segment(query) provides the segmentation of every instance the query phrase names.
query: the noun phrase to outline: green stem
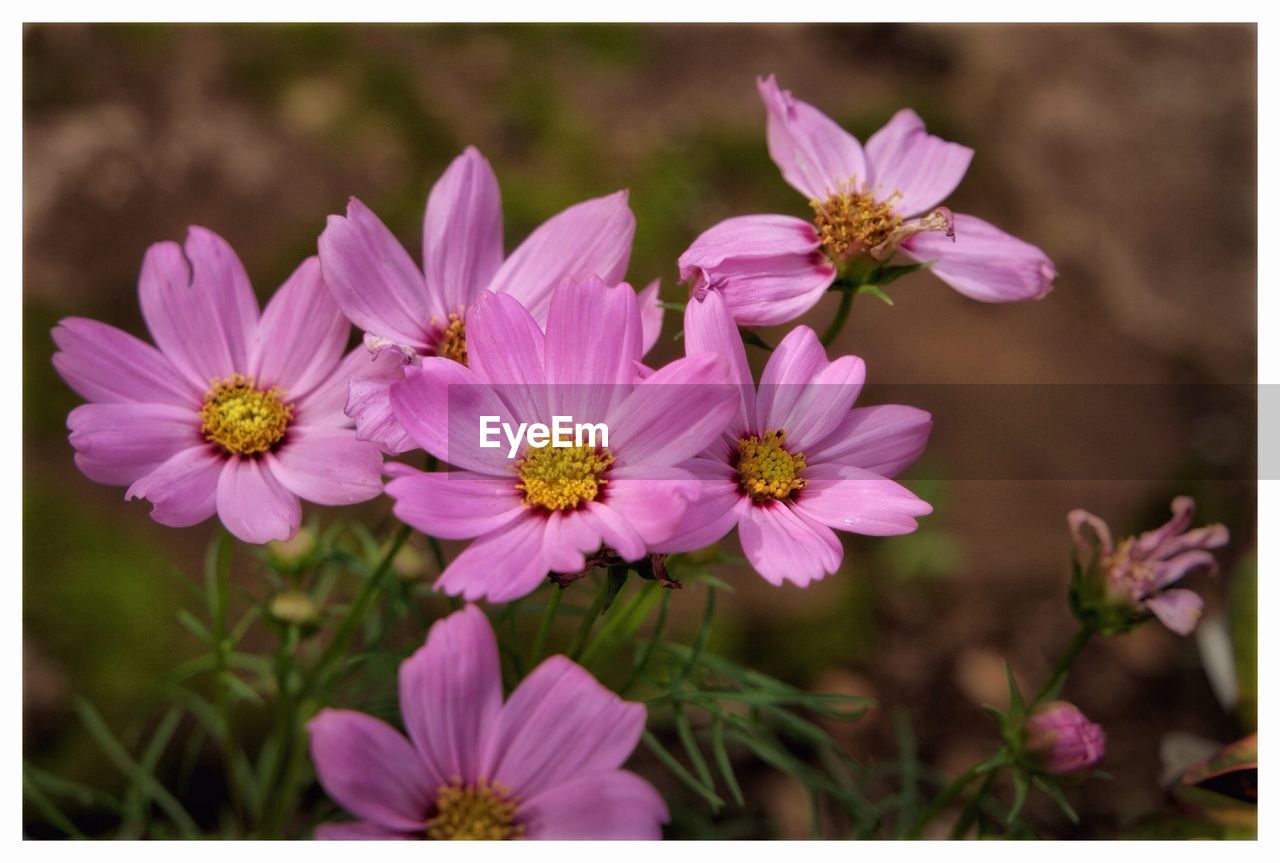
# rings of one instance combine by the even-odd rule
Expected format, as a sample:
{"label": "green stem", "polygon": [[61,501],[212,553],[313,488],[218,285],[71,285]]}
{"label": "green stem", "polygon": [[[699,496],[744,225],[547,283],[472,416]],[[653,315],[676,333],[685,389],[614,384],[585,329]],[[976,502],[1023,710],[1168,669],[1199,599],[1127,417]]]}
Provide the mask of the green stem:
{"label": "green stem", "polygon": [[950,835],[953,840],[962,839],[980,812],[982,798],[988,793],[996,775],[995,771],[989,771],[985,776],[977,791],[967,802]]}
{"label": "green stem", "polygon": [[567,655],[576,662],[584,647],[587,639],[596,620],[600,616],[609,593],[610,585],[608,578],[605,578],[600,592],[587,613],[572,642]]}
{"label": "green stem", "polygon": [[855,286],[840,286],[841,297],[840,304],[837,310],[836,315],[819,340],[824,347],[829,346],[839,335],[847,322],[856,290]]}
{"label": "green stem", "polygon": [[551,592],[536,634],[528,664],[529,669],[535,667],[542,658],[546,641],[553,621],[558,611],[564,589],[553,584]]}
{"label": "green stem", "polygon": [[1093,636],[1094,631],[1085,625],[1077,633],[1055,665],[1050,677],[1028,706],[1029,711],[1044,700],[1057,694],[1064,684],[1071,666],[1081,651]]}
{"label": "green stem", "polygon": [[920,838],[924,830],[941,812],[954,799],[975,779],[980,775],[991,770],[989,761],[973,765],[954,778],[917,818],[909,831],[905,834],[906,838],[913,839]]}
{"label": "green stem", "polygon": [[412,528],[404,524],[397,533],[390,547],[373,572],[361,587],[336,633],[304,680],[299,693],[300,698],[313,691],[315,686],[329,667],[341,657],[370,608],[386,573],[390,570],[392,562],[411,534]]}
{"label": "green stem", "polygon": [[229,639],[227,625],[230,585],[230,561],[232,536],[223,529],[219,538],[213,563],[214,571],[214,589],[211,598],[216,690],[216,707],[220,725],[219,743],[221,748],[231,810],[232,834],[236,834],[244,815],[243,795],[236,768],[236,753],[231,721],[230,692],[226,677],[231,673],[228,664]]}

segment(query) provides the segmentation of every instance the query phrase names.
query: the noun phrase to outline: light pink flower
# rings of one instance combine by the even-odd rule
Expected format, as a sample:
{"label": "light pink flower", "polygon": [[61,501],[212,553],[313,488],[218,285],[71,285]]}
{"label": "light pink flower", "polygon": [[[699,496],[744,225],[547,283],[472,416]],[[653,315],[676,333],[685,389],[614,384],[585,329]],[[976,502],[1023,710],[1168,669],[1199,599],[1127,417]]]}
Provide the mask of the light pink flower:
{"label": "light pink flower", "polygon": [[[1208,550],[1225,546],[1229,540],[1228,529],[1220,523],[1190,530],[1195,510],[1193,498],[1181,495],[1171,502],[1173,517],[1162,527],[1124,540],[1116,547],[1109,528],[1102,519],[1079,508],[1068,513],[1068,524],[1079,551],[1081,568],[1093,572],[1102,580],[1106,600],[1140,611],[1149,611],[1173,632],[1185,636],[1194,631],[1202,611],[1203,601],[1195,592],[1185,589],[1169,589],[1172,585],[1195,570],[1217,571],[1217,562]],[[1085,533],[1085,526],[1093,532],[1092,538]]]}
{"label": "light pink flower", "polygon": [[746,327],[782,324],[810,309],[846,268],[866,269],[889,261],[897,251],[912,262],[934,261],[931,271],[962,294],[988,303],[1038,299],[1050,291],[1056,271],[1043,251],[1005,233],[982,220],[937,206],[960,184],[974,151],[928,134],[920,117],[908,108],[900,111],[863,145],[824,114],[780,89],[772,75],[757,81],[767,112],[767,148],[786,181],[808,199],[814,211],[813,221],[778,215],[754,215],[728,219],[703,233],[680,258],[680,274],[697,298],[712,290],[721,292],[736,321]]}
{"label": "light pink flower", "polygon": [[[560,285],[552,300],[544,334],[528,311],[507,294],[487,294],[472,306],[468,319],[469,366],[429,356],[391,388],[391,401],[397,417],[414,443],[458,470],[426,473],[399,464],[387,467],[394,477],[387,487],[399,519],[429,534],[447,539],[477,538],[445,570],[435,587],[470,600],[508,601],[531,592],[548,574],[581,572],[587,555],[606,546],[628,561],[638,560],[674,532],[701,484],[679,465],[707,447],[721,432],[735,410],[726,364],[719,356],[703,355],[674,361],[639,380],[643,328],[636,293],[626,284],[611,288],[596,279]],[[574,423],[605,423],[610,445],[526,448],[513,459],[507,447],[480,447],[480,416],[496,416],[508,423],[551,423],[554,415],[569,416]]]}
{"label": "light pink flower", "polygon": [[478,608],[470,605],[431,626],[425,645],[399,667],[400,708],[409,739],[379,719],[351,710],[323,710],[309,724],[310,748],[320,782],[330,796],[360,821],[323,824],[315,832],[320,839],[658,839],[669,816],[663,800],[648,782],[621,767],[638,744],[647,717],[644,705],[623,701],[564,655],[548,658],[523,679],[504,705],[497,643],[490,622]]}
{"label": "light pink flower", "polygon": [[1039,705],[1028,718],[1025,726],[1027,750],[1039,761],[1042,768],[1050,773],[1061,775],[1076,773],[1094,766],[1104,757],[1106,748],[1105,732],[1100,725],[1092,722],[1075,706],[1065,701],[1054,701]]}
{"label": "light pink flower", "polygon": [[299,526],[300,498],[328,506],[366,501],[381,493],[381,455],[375,445],[357,440],[343,409],[349,376],[369,359],[362,349],[342,358],[350,326],[323,286],[318,261],[309,257],[285,282],[261,314],[244,268],[228,243],[210,231],[193,226],[184,247],[172,242],[155,243],[145,254],[139,282],[141,312],[159,349],[111,326],[83,318],[66,318],[54,330],[54,365],[70,386],[90,402],[73,410],[67,419],[77,465],[92,481],[129,487],[125,499],[144,498],[153,503],[152,518],[164,525],[182,527],[197,524],[215,513],[234,536],[252,543],[289,539]]}
{"label": "light pink flower", "polygon": [[692,299],[685,312],[686,353],[690,358],[712,354],[727,357],[741,396],[734,417],[716,442],[687,466],[702,479],[702,493],[685,518],[680,535],[660,544],[659,551],[689,551],[714,543],[737,526],[743,551],[754,568],[775,586],[787,581],[803,586],[839,569],[843,548],[832,528],[867,535],[897,535],[914,531],[917,517],[930,513],[932,507],[892,479],[923,451],[932,423],[928,412],[899,404],[852,409],[866,376],[864,362],[849,355],[830,362],[812,329],[801,326],[789,333],[772,353],[756,393],[741,337],[719,292],[709,292],[701,302]]}
{"label": "light pink flower", "polygon": [[[487,160],[475,148],[467,148],[448,168],[430,192],[424,218],[422,270],[382,222],[361,201],[351,198],[346,217],[331,216],[318,244],[326,282],[340,308],[365,334],[365,346],[386,359],[373,371],[353,382],[346,412],[356,420],[359,438],[376,441],[390,454],[412,449],[410,438],[395,421],[389,402],[389,385],[403,377],[402,366],[433,355],[467,362],[468,310],[485,290],[514,296],[540,324],[545,322],[553,288],[566,278],[583,279],[594,275],[613,285],[625,277],[635,225],[625,191],[575,204],[542,224],[504,261],[501,201],[497,180]],[[661,309],[658,305],[656,325],[661,328]]]}

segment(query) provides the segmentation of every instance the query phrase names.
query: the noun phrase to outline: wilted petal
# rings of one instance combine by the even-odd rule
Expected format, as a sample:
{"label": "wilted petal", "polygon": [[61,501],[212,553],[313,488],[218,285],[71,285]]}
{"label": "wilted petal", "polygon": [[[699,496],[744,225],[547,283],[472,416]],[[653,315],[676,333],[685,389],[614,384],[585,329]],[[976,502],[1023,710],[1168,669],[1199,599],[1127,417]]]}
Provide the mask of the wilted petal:
{"label": "wilted petal", "polygon": [[790,91],[779,90],[774,75],[758,79],[758,89],[767,111],[767,137],[769,153],[788,183],[809,199],[822,201],[838,192],[849,191],[853,180],[866,181],[868,173],[863,152],[858,140],[813,106],[793,97]]}
{"label": "wilted petal", "polygon": [[1043,251],[973,216],[954,214],[954,240],[939,232],[919,233],[907,239],[898,249],[915,261],[935,261],[930,271],[963,295],[984,302],[1014,302],[1041,299],[1052,289],[1057,270]]}
{"label": "wilted petal", "polygon": [[866,149],[872,187],[878,200],[887,200],[894,194],[899,195],[894,203],[894,210],[907,217],[924,213],[943,201],[958,185],[967,170],[973,155],[973,149],[928,134],[920,117],[910,109],[901,109],[887,124],[868,139]]}
{"label": "wilted petal", "polygon": [[1179,635],[1188,636],[1194,631],[1202,614],[1203,601],[1195,592],[1185,589],[1166,590],[1147,599],[1143,604],[1169,629]]}
{"label": "wilted petal", "polygon": [[720,293],[735,321],[742,326],[770,326],[788,322],[812,308],[836,279],[836,268],[821,251],[817,233],[811,223],[786,216],[758,215],[731,218],[721,222],[699,236],[679,260],[681,280],[690,282],[690,299],[701,299],[709,292]]}

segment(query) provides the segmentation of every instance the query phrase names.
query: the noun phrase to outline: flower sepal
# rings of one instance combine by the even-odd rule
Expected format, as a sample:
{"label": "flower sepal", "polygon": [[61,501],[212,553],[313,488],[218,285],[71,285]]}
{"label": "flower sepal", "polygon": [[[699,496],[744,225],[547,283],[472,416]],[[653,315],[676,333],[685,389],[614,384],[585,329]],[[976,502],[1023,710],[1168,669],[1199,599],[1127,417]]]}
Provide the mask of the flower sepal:
{"label": "flower sepal", "polygon": [[1110,636],[1125,634],[1155,617],[1151,612],[1140,606],[1136,606],[1126,597],[1117,594],[1110,584],[1098,562],[1099,557],[1096,553],[1087,566],[1082,565],[1078,557],[1072,557],[1072,577],[1069,596],[1071,609],[1076,618],[1086,627],[1099,634]]}

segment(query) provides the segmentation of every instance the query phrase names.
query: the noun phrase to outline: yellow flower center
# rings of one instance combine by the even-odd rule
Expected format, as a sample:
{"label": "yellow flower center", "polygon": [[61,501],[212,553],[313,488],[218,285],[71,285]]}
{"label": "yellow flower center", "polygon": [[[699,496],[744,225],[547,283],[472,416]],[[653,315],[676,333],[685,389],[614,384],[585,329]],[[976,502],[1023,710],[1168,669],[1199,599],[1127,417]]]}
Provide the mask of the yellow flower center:
{"label": "yellow flower center", "polygon": [[515,466],[520,480],[516,487],[523,491],[525,504],[550,511],[575,509],[595,499],[607,483],[605,475],[614,458],[610,453],[590,446],[552,447],[529,448]]}
{"label": "yellow flower center", "polygon": [[425,822],[425,831],[428,838],[438,840],[506,840],[523,838],[524,826],[515,822],[518,800],[510,795],[505,787],[481,779],[472,783],[464,783],[456,779],[451,784],[440,787],[437,792],[436,814]]}
{"label": "yellow flower center", "polygon": [[443,329],[435,349],[436,355],[454,360],[467,366],[467,354],[464,321],[457,313],[449,313],[449,324]]}
{"label": "yellow flower center", "polygon": [[740,486],[755,502],[762,503],[772,500],[784,500],[807,485],[807,480],[801,475],[807,466],[802,452],[789,452],[783,445],[785,431],[772,431],[760,436],[751,435],[740,439],[738,445],[738,470]]}
{"label": "yellow flower center", "polygon": [[809,203],[815,214],[814,222],[824,250],[833,260],[841,261],[878,248],[892,240],[904,220],[893,211],[893,204],[899,196],[896,192],[884,201],[878,201],[871,193],[849,192],[836,194],[822,202],[813,200]]}
{"label": "yellow flower center", "polygon": [[211,388],[206,392],[200,414],[202,421],[201,431],[207,440],[220,446],[229,453],[236,455],[253,455],[269,451],[282,439],[293,416],[293,404],[284,402],[285,393],[276,387],[264,390],[255,387],[253,378],[235,374],[230,377],[211,381]]}

